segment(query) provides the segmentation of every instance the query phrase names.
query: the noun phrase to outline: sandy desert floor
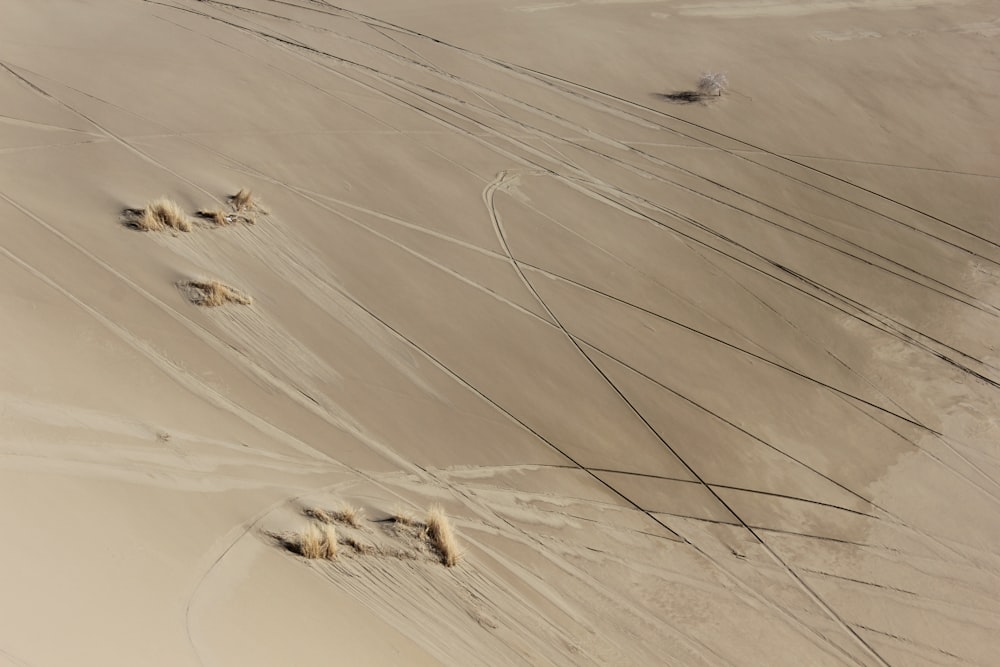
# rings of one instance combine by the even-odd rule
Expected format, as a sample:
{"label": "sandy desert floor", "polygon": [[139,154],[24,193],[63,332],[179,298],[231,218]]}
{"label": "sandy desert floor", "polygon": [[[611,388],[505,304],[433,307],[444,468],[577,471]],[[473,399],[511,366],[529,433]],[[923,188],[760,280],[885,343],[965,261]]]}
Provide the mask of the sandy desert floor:
{"label": "sandy desert floor", "polygon": [[[382,0],[5,0],[0,24],[0,666],[106,665],[991,665],[1000,649],[1000,6],[989,0]],[[307,511],[359,508],[358,520],[334,519],[340,546],[335,560],[307,559],[286,547],[315,520]],[[461,561],[447,568],[421,532],[426,510],[442,505],[460,541]],[[177,203],[190,229],[136,230],[138,210],[162,195]],[[726,72],[731,88],[720,97],[678,105],[665,96],[690,89],[704,71]],[[192,282],[221,281],[252,302],[200,308]],[[247,187],[261,206],[237,214],[230,196]]]}

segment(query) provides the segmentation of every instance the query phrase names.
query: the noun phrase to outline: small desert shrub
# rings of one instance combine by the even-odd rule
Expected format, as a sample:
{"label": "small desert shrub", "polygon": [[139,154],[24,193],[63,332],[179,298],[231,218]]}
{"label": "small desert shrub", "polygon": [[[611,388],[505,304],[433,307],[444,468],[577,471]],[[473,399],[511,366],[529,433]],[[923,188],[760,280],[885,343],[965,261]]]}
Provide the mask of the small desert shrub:
{"label": "small desert shrub", "polygon": [[149,203],[142,209],[126,209],[124,213],[126,226],[142,231],[162,231],[167,228],[185,232],[191,231],[192,227],[191,221],[177,204],[164,196]]}
{"label": "small desert shrub", "polygon": [[252,298],[248,295],[218,281],[188,281],[181,284],[182,288],[187,289],[189,299],[198,306],[215,307],[230,303],[245,305],[252,305]]}
{"label": "small desert shrub", "polygon": [[334,560],[337,556],[338,548],[336,529],[331,525],[325,524],[321,526],[311,522],[302,533],[298,534],[293,542],[296,551],[305,558]]}
{"label": "small desert shrub", "polygon": [[456,565],[459,558],[459,552],[458,545],[447,517],[440,506],[432,506],[428,513],[426,522],[428,539],[438,552],[441,558],[442,563],[449,567]]}
{"label": "small desert shrub", "polygon": [[725,73],[718,72],[712,73],[703,73],[698,81],[697,90],[702,96],[719,96],[728,89],[729,85],[728,79]]}

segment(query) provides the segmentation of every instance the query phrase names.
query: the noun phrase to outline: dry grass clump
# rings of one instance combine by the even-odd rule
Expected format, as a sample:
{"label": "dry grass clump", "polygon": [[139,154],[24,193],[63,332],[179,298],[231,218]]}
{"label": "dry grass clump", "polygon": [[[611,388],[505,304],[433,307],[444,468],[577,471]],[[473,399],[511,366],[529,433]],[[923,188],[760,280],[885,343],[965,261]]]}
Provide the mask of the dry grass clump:
{"label": "dry grass clump", "polygon": [[429,510],[426,521],[428,539],[438,552],[441,558],[442,563],[448,567],[452,567],[456,565],[459,559],[459,550],[457,541],[453,533],[448,519],[443,510],[440,506],[432,506]]}
{"label": "dry grass clump", "polygon": [[252,297],[221,282],[214,281],[187,281],[180,285],[187,290],[189,299],[197,305],[209,307],[217,307],[229,303],[234,303],[242,305],[252,305]]}
{"label": "dry grass clump", "polygon": [[332,516],[335,520],[348,525],[354,528],[360,528],[361,526],[360,522],[362,511],[361,509],[345,505],[342,509],[332,514]]}
{"label": "dry grass clump", "polygon": [[346,505],[337,511],[330,511],[319,508],[306,508],[302,513],[323,523],[332,523],[337,522],[345,524],[353,528],[361,528],[361,517],[363,513],[362,509]]}
{"label": "dry grass clump", "polygon": [[142,231],[162,231],[168,228],[184,232],[191,231],[192,225],[191,221],[179,206],[174,202],[164,197],[161,197],[149,203],[142,209],[126,209],[124,213],[126,226]]}
{"label": "dry grass clump", "polygon": [[207,220],[218,226],[225,226],[237,221],[237,217],[226,213],[219,209],[204,209],[196,211],[196,215],[200,218]]}
{"label": "dry grass clump", "polygon": [[309,559],[319,559],[334,560],[338,552],[338,545],[335,526],[327,524],[319,525],[311,522],[304,531],[296,536],[291,542],[291,546],[302,556]]}
{"label": "dry grass clump", "polygon": [[251,191],[245,188],[241,188],[235,195],[231,195],[228,199],[235,212],[260,213],[267,214],[267,211]]}

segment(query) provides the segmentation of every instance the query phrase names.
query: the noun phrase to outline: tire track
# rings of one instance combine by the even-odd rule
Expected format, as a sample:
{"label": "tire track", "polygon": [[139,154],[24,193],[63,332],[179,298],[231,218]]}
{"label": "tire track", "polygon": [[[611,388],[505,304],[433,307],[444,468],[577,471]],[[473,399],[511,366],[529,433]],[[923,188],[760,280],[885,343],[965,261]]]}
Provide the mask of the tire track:
{"label": "tire track", "polygon": [[[543,308],[562,331],[566,338],[593,369],[621,399],[644,425],[709,493],[719,505],[726,509],[746,529],[811,600],[820,608],[867,653],[883,666],[889,666],[876,650],[858,634],[777,554],[703,478],[658,432],[598,365],[594,362],[574,336],[565,327],[536,291],[512,255],[500,216],[496,212],[492,195],[507,176],[503,171],[496,181],[484,191],[484,198],[490,211],[490,216],[503,247],[512,265]],[[799,622],[779,606],[769,601],[770,606]],[[755,595],[767,600],[761,593],[754,591]],[[656,516],[651,512],[645,511],[651,518]],[[831,644],[835,649],[842,650],[837,645]],[[704,556],[711,558],[707,553],[702,552]],[[827,638],[820,636],[824,641],[829,642]]]}
{"label": "tire track", "polygon": [[[648,315],[735,351],[830,391],[853,408],[858,409],[859,403],[913,426],[934,437],[945,447],[983,477],[989,483],[1000,488],[1000,483],[945,441],[942,433],[925,425],[904,411],[900,414],[785,365],[774,361],[683,323],[596,288],[517,259],[518,264],[553,279],[572,285],[589,293],[597,295]],[[873,419],[878,426],[886,429],[906,441],[952,473],[959,476],[995,501],[1000,503],[1000,499],[966,476],[947,464],[936,455],[888,425],[876,420],[861,409],[862,414],[869,419]]]}

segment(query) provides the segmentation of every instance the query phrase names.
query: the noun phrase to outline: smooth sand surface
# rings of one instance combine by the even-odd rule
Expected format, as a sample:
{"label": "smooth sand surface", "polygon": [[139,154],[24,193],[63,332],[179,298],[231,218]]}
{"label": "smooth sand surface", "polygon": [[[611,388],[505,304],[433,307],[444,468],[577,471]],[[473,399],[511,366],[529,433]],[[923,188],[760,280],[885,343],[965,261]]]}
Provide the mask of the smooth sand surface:
{"label": "smooth sand surface", "polygon": [[[0,665],[992,665],[1000,652],[1000,69],[1000,12],[989,0],[765,1],[297,0],[6,0],[0,17]],[[357,528],[340,521],[337,560],[308,560],[288,550],[310,507],[334,511],[349,505],[363,510]],[[121,214],[166,195],[195,220],[192,231],[136,231]],[[461,562],[448,569],[420,531],[430,506],[442,505],[460,541]],[[252,297],[252,304],[199,308],[180,283],[216,279]],[[192,216],[201,208],[233,213],[227,197],[249,187],[266,208],[222,227]],[[703,71],[726,71],[731,87],[723,96],[684,106],[664,96],[692,88]]]}

